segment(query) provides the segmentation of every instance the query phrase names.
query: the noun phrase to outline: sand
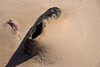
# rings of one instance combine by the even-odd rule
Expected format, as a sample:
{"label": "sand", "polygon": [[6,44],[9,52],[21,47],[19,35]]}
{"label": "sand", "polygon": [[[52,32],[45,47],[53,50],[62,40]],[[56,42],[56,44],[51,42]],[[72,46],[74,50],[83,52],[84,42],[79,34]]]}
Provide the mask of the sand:
{"label": "sand", "polygon": [[[98,0],[15,0],[17,1],[11,0],[1,0],[0,3],[0,67],[5,67],[8,63],[8,67],[15,67],[13,66],[20,67],[100,67],[100,24],[100,1]],[[17,51],[17,54],[15,53],[21,44],[21,43],[23,40],[28,31],[35,22],[40,15],[44,13],[47,9],[51,8],[52,7],[59,7],[62,11],[62,15],[59,19],[55,20],[50,20],[50,24],[48,24],[48,25],[41,36],[39,40],[38,38],[36,39],[42,43],[42,44],[48,48],[47,51],[50,52],[50,56],[48,58],[51,62],[47,64],[36,61],[32,58],[25,56],[21,55],[20,52],[22,50],[19,50],[19,54]],[[14,33],[13,29],[8,25],[4,27],[3,24],[8,21],[10,20],[8,19],[13,19],[16,24],[18,25],[18,29],[16,33]],[[11,62],[10,61],[11,57],[12,58],[13,57],[13,58]],[[15,57],[14,58],[13,55],[14,54]]]}

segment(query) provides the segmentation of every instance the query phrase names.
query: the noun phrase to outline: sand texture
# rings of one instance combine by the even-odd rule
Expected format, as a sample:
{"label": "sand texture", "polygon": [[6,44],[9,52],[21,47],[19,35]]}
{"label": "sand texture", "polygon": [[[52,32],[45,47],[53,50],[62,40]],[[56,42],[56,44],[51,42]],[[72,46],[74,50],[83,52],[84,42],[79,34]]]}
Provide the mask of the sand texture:
{"label": "sand texture", "polygon": [[[46,67],[100,67],[100,1],[98,0],[0,0],[0,67]],[[45,24],[41,34],[33,40],[35,40],[35,41],[30,43],[26,38],[32,39],[27,35],[27,34],[30,29],[35,23],[39,17],[43,14],[50,8],[53,8],[51,7],[56,7],[60,8],[61,12],[61,14],[56,20],[55,18],[43,19],[46,17],[42,17],[43,21]],[[28,44],[29,43],[39,44],[40,45],[35,45],[33,51],[33,55],[27,54],[25,53],[24,48],[25,47],[24,44]],[[39,50],[43,50],[41,51],[40,51],[39,55],[37,55],[37,51]]]}

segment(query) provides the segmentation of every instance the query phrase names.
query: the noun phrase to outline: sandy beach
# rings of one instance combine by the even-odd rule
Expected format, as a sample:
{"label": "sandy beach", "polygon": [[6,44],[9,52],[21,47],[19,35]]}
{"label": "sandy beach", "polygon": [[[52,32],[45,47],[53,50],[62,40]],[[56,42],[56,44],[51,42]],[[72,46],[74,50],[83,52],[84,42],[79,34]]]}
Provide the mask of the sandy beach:
{"label": "sandy beach", "polygon": [[[100,67],[100,1],[98,0],[15,0],[17,1],[11,0],[1,0],[0,3],[0,67]],[[46,47],[47,57],[43,57],[43,60],[38,60],[38,61],[34,59],[34,56],[30,56],[22,54],[24,50],[23,49],[23,41],[26,35],[29,30],[34,24],[39,17],[46,11],[50,8],[53,8],[51,7],[56,7],[60,8],[61,12],[61,16],[57,19],[49,19],[49,22],[44,29],[42,34],[35,39],[43,46]],[[7,21],[8,23],[10,19],[14,26],[7,24]],[[44,22],[46,21],[45,19]]]}

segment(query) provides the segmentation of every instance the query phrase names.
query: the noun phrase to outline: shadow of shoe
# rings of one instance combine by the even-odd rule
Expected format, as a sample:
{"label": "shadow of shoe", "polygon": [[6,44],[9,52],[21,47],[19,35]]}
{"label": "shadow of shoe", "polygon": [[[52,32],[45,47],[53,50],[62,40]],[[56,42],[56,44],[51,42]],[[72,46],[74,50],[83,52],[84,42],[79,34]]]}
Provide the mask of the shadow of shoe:
{"label": "shadow of shoe", "polygon": [[12,57],[6,66],[7,67],[14,67],[28,60],[34,56],[27,54],[26,53],[24,50],[24,48],[23,41],[21,44],[13,55]]}
{"label": "shadow of shoe", "polygon": [[[14,67],[26,61],[35,56],[40,57],[38,58],[42,61],[46,61],[45,57],[46,59],[45,55],[46,57],[45,47],[40,45],[40,43],[34,39],[37,38],[42,32],[44,27],[44,23],[43,20],[46,19],[48,20],[49,18],[53,18],[57,19],[60,15],[61,14],[61,10],[59,8],[55,7],[49,9],[39,17],[35,23],[28,32],[26,36],[25,37],[16,51],[13,55],[10,60],[6,66],[7,67]],[[44,56],[44,60],[43,58]]]}

